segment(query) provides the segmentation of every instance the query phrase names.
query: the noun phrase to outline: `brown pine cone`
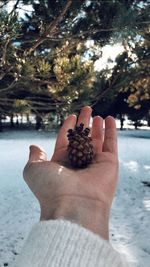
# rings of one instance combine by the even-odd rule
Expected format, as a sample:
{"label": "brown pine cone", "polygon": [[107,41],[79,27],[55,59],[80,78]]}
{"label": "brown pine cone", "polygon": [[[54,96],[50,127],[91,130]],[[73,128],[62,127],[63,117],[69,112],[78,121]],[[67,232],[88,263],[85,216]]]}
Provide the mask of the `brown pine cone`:
{"label": "brown pine cone", "polygon": [[89,138],[90,129],[89,128],[85,128],[84,130],[84,125],[82,122],[78,127],[77,125],[73,131],[73,129],[69,129],[68,131],[68,135],[67,136],[69,141],[68,150],[68,156],[72,166],[74,167],[81,168],[85,167],[92,162],[94,153],[93,152],[93,147],[91,143],[92,140],[90,136]]}

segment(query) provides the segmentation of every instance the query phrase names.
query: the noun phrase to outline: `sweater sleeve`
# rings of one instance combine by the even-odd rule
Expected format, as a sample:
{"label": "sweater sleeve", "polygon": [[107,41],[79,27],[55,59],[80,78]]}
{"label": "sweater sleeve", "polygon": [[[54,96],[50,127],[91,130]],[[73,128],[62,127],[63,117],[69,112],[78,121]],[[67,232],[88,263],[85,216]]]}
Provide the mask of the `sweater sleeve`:
{"label": "sweater sleeve", "polygon": [[97,235],[82,227],[78,225],[65,220],[52,220],[40,222],[34,226],[29,235],[25,243],[21,253],[17,259],[14,267],[80,267],[125,267],[129,266],[121,257],[121,256],[118,252],[114,250],[110,244]]}

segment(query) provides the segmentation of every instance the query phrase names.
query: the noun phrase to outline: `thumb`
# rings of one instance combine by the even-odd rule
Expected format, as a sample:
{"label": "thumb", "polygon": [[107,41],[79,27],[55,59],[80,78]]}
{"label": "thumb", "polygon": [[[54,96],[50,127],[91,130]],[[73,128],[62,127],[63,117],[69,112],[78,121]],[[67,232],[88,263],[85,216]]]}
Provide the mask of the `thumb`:
{"label": "thumb", "polygon": [[33,145],[31,145],[30,148],[29,158],[28,162],[30,163],[34,161],[46,161],[47,159],[47,155],[45,151],[37,146]]}

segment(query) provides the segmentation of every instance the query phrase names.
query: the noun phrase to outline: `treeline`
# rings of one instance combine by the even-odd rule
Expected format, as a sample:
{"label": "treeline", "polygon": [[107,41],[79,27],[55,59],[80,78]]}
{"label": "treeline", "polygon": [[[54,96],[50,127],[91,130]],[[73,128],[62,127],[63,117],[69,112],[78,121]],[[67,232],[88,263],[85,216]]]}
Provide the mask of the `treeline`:
{"label": "treeline", "polygon": [[[110,114],[114,116],[118,116],[122,123],[125,114],[136,123],[143,118],[147,119],[149,123],[150,111],[150,30],[150,6],[147,1],[125,0],[105,1],[101,0],[97,1],[77,0],[46,0],[44,1],[20,0],[14,1],[1,1],[0,20],[0,121],[8,115],[11,119],[16,114],[35,114],[39,121],[47,117],[51,122],[56,115],[58,119],[57,122],[61,123],[67,114],[73,112],[78,112],[83,105],[91,105],[93,108],[93,115],[100,115],[104,117]],[[102,49],[107,45],[113,45],[117,43],[123,46],[124,50],[115,60],[114,64],[108,64],[100,71],[96,71],[95,64],[102,56]]]}

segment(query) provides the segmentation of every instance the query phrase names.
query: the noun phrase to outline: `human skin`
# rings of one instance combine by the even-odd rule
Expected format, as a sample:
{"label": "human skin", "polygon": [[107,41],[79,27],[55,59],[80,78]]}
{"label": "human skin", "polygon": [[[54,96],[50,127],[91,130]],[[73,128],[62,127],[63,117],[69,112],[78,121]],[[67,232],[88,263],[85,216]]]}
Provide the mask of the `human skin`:
{"label": "human skin", "polygon": [[67,147],[68,143],[67,136],[67,130],[75,127],[76,124],[84,123],[84,127],[88,127],[92,110],[89,106],[87,106],[82,108],[77,122],[76,115],[70,115],[65,121],[58,134],[54,151],[53,157],[49,161],[44,150],[34,145],[30,146],[30,150],[29,159],[24,169],[23,175],[26,182],[40,203],[41,211],[40,220],[64,219],[79,224],[107,240],[109,239],[109,217],[111,206],[116,189],[118,178],[118,166],[117,143],[117,132],[114,117],[108,116],[105,120],[105,129],[103,132],[103,119],[98,116],[94,117],[91,131],[92,143],[94,147],[94,158],[92,163],[88,167],[81,169],[72,168],[69,163],[67,155]]}

